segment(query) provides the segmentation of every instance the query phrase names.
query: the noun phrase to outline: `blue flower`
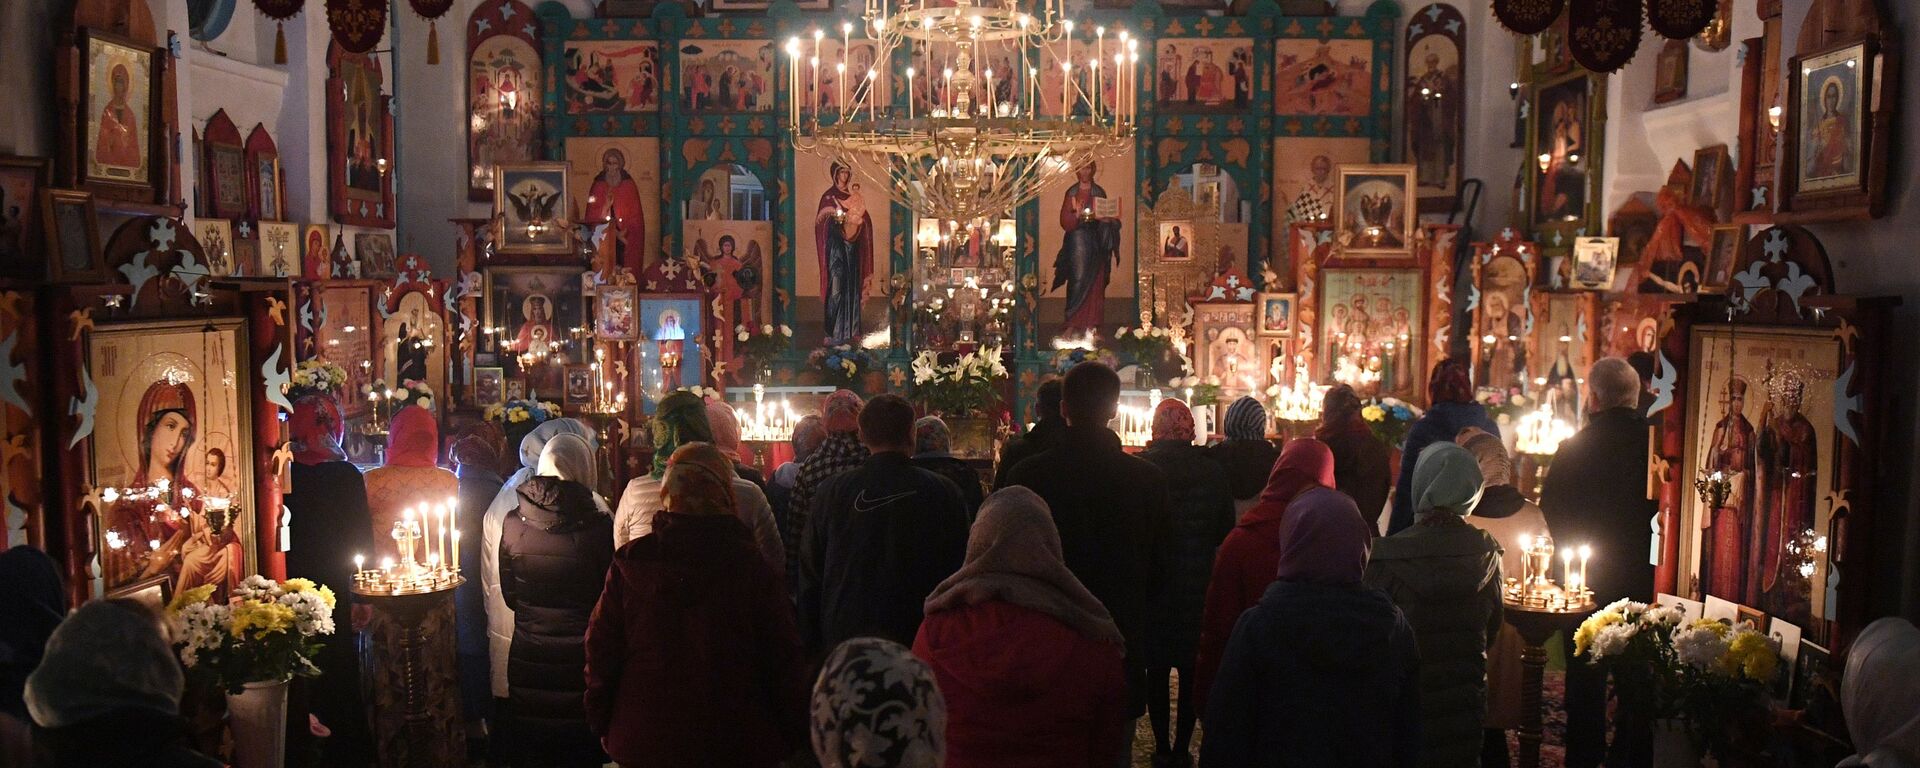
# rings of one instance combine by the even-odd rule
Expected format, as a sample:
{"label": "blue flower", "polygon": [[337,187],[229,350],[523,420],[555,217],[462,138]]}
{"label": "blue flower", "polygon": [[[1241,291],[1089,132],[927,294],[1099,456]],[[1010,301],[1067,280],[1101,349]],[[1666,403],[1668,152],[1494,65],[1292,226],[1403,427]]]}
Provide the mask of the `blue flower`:
{"label": "blue flower", "polygon": [[1412,418],[1412,412],[1406,407],[1401,405],[1397,405],[1392,408],[1393,417],[1397,420],[1402,421],[1410,421]]}

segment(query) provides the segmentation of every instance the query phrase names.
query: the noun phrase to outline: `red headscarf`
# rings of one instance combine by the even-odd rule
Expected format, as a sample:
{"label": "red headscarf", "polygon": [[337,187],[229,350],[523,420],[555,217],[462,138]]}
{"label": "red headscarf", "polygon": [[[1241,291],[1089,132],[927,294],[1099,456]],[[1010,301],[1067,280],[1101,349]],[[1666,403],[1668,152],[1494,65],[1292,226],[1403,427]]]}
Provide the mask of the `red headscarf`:
{"label": "red headscarf", "polygon": [[1302,438],[1291,441],[1284,447],[1269,476],[1266,487],[1260,495],[1261,505],[1271,502],[1284,506],[1304,490],[1316,486],[1335,487],[1334,458],[1327,444],[1312,438]]}
{"label": "red headscarf", "polygon": [[1432,370],[1428,386],[1430,404],[1435,405],[1445,402],[1460,403],[1474,403],[1474,395],[1469,367],[1466,361],[1450,357],[1436,364]]}
{"label": "red headscarf", "polygon": [[1156,441],[1163,440],[1173,440],[1192,442],[1195,438],[1196,427],[1192,411],[1181,401],[1170,397],[1160,401],[1154,412],[1152,423],[1152,439]]}
{"label": "red headscarf", "polygon": [[344,424],[338,402],[329,395],[313,394],[299,398],[295,401],[290,423],[295,462],[310,465],[333,461],[343,461],[347,458],[340,445],[344,435]]}
{"label": "red headscarf", "polygon": [[1288,508],[1289,513],[1281,526],[1277,578],[1288,581],[1330,584],[1356,584],[1360,582],[1369,556],[1373,534],[1351,498],[1330,488],[1313,488],[1300,495]]}
{"label": "red headscarf", "polygon": [[385,466],[437,467],[438,430],[432,412],[418,406],[407,406],[395,413],[391,419]]}

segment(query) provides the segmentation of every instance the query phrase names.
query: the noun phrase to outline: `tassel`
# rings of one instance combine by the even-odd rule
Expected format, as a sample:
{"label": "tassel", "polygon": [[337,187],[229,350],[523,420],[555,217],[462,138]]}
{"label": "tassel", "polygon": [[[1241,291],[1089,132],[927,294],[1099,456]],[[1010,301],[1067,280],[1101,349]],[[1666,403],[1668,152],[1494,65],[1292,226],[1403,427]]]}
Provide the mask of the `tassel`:
{"label": "tassel", "polygon": [[275,45],[274,63],[283,65],[287,63],[286,42],[284,34],[284,26],[283,22],[277,22],[276,40]]}
{"label": "tassel", "polygon": [[430,29],[428,41],[427,62],[430,65],[439,65],[440,59],[437,31],[437,22],[430,20]]}

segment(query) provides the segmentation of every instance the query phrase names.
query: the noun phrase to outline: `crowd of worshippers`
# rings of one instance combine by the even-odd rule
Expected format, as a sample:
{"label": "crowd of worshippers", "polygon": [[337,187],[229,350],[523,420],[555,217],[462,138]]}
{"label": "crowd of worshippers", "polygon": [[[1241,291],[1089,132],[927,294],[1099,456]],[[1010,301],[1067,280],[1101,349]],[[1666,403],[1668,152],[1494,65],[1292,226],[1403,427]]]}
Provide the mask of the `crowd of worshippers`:
{"label": "crowd of worshippers", "polygon": [[[828,768],[1111,768],[1133,764],[1137,717],[1150,718],[1154,766],[1192,765],[1197,718],[1200,766],[1507,766],[1506,735],[1520,720],[1519,637],[1502,619],[1500,590],[1517,557],[1498,543],[1538,530],[1620,552],[1646,552],[1653,506],[1645,498],[1644,379],[1624,360],[1607,358],[1591,368],[1588,425],[1561,448],[1538,507],[1516,490],[1512,462],[1459,361],[1440,362],[1429,381],[1432,406],[1410,430],[1397,479],[1389,450],[1369,432],[1352,389],[1332,388],[1316,435],[1274,446],[1259,402],[1242,398],[1225,411],[1223,443],[1197,445],[1193,413],[1177,399],[1158,403],[1147,448],[1130,454],[1109,428],[1122,388],[1114,370],[1087,362],[1039,388],[1037,423],[1006,446],[992,484],[948,453],[947,427],[896,396],[835,392],[793,432],[794,459],[765,477],[741,462],[739,430],[730,408],[681,391],[661,399],[650,425],[652,467],[608,503],[593,430],[569,418],[546,421],[518,443],[518,469],[503,479],[498,433],[466,433],[450,445],[457,476],[435,466],[436,423],[417,407],[393,417],[388,466],[362,474],[339,453],[340,414],[323,399],[297,405],[290,574],[344,585],[351,553],[376,550],[373,532],[421,492],[456,492],[479,574],[456,596],[460,693],[479,761],[514,766],[824,766]],[[135,602],[96,599],[70,615],[53,560],[19,547],[0,557],[0,754],[10,766],[218,765],[192,750],[179,722],[183,680],[161,620]],[[1886,618],[1866,628],[1847,659],[1841,697],[1861,765],[1908,765],[1920,760],[1920,628]],[[289,764],[366,765],[372,754],[353,632],[329,637],[318,677],[296,695]],[[1567,765],[1647,765],[1651,734],[1607,728],[1604,675],[1574,661],[1567,681]],[[1600,602],[1651,596],[1654,571],[1622,563],[1592,585]],[[340,590],[339,622],[359,629],[369,617]]]}

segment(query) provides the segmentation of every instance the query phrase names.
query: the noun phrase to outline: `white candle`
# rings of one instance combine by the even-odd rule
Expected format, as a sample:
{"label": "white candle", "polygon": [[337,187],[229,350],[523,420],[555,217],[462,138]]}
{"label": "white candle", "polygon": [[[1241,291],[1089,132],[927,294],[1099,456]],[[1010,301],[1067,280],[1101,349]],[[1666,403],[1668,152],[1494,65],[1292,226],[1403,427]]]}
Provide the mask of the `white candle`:
{"label": "white candle", "polygon": [[452,552],[452,568],[457,573],[460,568],[460,543],[461,533],[459,529],[455,528],[452,532],[452,541],[453,545]]}
{"label": "white candle", "polygon": [[1581,558],[1580,579],[1581,587],[1587,588],[1590,584],[1588,567],[1592,552],[1590,545],[1583,544],[1580,547],[1579,553]]}
{"label": "white candle", "polygon": [[1572,567],[1573,558],[1575,553],[1573,548],[1569,547],[1563,547],[1560,551],[1561,558],[1563,562],[1563,581],[1565,581],[1568,589],[1572,589],[1576,587],[1576,575]]}

